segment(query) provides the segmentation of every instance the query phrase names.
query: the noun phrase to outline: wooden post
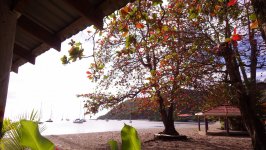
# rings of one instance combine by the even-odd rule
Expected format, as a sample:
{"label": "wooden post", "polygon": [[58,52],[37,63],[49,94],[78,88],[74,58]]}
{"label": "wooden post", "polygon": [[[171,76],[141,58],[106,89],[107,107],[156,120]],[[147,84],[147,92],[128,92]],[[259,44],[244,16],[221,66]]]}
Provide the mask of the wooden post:
{"label": "wooden post", "polygon": [[207,127],[206,125],[207,131],[209,130],[208,125],[208,118],[206,118],[206,123]]}
{"label": "wooden post", "polygon": [[227,128],[226,125],[227,127],[226,117],[224,117],[224,130],[228,129]]}
{"label": "wooden post", "polygon": [[200,124],[200,116],[198,116],[198,130],[201,131]]}
{"label": "wooden post", "polygon": [[229,128],[228,117],[226,115],[226,132],[228,136],[229,134]]}
{"label": "wooden post", "polygon": [[8,88],[9,78],[12,62],[13,52],[13,48],[15,39],[16,27],[17,16],[19,16],[15,13],[10,11],[10,0],[1,0],[0,3],[0,138],[2,135],[1,136],[2,132],[3,121],[5,109],[7,94]]}
{"label": "wooden post", "polygon": [[205,123],[205,132],[207,135],[208,127],[208,120],[206,116],[204,117]]}

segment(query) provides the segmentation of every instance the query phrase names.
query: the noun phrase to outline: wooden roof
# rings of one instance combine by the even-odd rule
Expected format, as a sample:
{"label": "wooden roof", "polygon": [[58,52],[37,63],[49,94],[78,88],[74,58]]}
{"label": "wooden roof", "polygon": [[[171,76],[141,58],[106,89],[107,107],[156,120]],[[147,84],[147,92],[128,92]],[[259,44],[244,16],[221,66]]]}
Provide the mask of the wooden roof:
{"label": "wooden roof", "polygon": [[60,51],[61,46],[61,42],[75,34],[80,31],[91,25],[95,25],[96,27],[101,29],[103,26],[103,18],[124,6],[128,3],[134,0],[10,0],[11,6],[12,11],[19,13],[19,17],[17,21],[17,25],[15,41],[14,48],[13,52],[14,52],[11,71],[18,72],[18,68],[26,62],[35,63],[35,58],[45,52],[51,48]]}
{"label": "wooden roof", "polygon": [[197,113],[194,115],[203,116],[241,116],[241,114],[239,108],[229,105],[221,105],[205,111]]}
{"label": "wooden roof", "polygon": [[193,115],[189,114],[179,114],[176,116],[181,117],[191,117]]}

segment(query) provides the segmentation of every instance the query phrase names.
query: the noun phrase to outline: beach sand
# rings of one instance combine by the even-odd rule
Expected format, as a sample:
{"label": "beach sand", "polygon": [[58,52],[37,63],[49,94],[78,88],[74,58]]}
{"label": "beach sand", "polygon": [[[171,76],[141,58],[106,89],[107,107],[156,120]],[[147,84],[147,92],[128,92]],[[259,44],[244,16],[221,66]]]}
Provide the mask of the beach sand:
{"label": "beach sand", "polygon": [[[154,134],[161,132],[163,129],[157,128],[155,129],[141,129],[137,130],[142,143],[142,149],[145,150],[178,150],[176,149],[183,150],[216,150],[247,150],[252,149],[251,140],[248,136],[237,136],[215,135],[203,135],[199,133],[197,128],[177,129],[180,134],[188,136],[188,141],[170,141],[154,140]],[[108,141],[112,139],[117,140],[120,145],[121,142],[120,132],[116,131],[117,132],[110,132],[88,133],[81,134],[59,135],[51,135],[47,136],[51,141],[55,143],[58,148],[64,150],[102,150],[109,149]],[[217,128],[217,124],[211,126],[209,131],[214,133],[219,131]]]}

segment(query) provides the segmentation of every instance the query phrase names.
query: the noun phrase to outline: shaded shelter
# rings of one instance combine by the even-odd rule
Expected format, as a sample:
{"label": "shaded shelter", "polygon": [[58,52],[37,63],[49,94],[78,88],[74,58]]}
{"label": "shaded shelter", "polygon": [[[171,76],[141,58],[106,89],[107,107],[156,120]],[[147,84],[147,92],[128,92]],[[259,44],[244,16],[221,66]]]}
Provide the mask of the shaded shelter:
{"label": "shaded shelter", "polygon": [[35,58],[48,50],[54,49],[60,52],[61,42],[89,26],[94,24],[98,29],[103,29],[103,18],[126,5],[126,4],[135,0],[59,0],[1,0],[0,3],[0,75],[0,129],[1,131],[5,109],[7,94],[10,70],[17,73],[20,66],[28,62],[34,65],[35,61]]}
{"label": "shaded shelter", "polygon": [[200,125],[200,117],[202,116],[204,117],[205,127],[205,131],[207,135],[208,127],[208,116],[224,117],[225,119],[225,128],[228,135],[229,135],[229,128],[228,117],[240,117],[241,115],[239,108],[234,106],[228,105],[220,105],[222,106],[218,106],[211,109],[209,109],[205,111],[197,113],[194,115],[198,116],[198,127],[199,131],[201,130]]}

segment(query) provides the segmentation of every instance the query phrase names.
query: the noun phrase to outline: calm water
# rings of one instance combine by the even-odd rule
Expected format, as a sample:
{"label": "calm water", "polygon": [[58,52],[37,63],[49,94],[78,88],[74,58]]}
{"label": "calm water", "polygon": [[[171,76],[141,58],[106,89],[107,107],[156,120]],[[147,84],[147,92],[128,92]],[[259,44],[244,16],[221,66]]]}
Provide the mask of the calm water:
{"label": "calm water", "polygon": [[[75,123],[71,121],[61,121],[49,123],[47,122],[43,123],[44,126],[45,124],[46,130],[41,134],[46,135],[54,135],[67,134],[86,133],[97,132],[116,131],[120,131],[124,125],[125,124],[131,125],[137,129],[154,128],[162,128],[163,130],[163,124],[164,123],[155,121],[139,120],[132,120],[131,124],[129,120],[108,120],[110,121],[102,120],[86,120],[88,121],[81,124]],[[195,122],[175,122],[176,129],[177,128],[186,128],[197,127],[197,123]]]}

